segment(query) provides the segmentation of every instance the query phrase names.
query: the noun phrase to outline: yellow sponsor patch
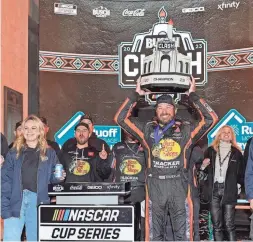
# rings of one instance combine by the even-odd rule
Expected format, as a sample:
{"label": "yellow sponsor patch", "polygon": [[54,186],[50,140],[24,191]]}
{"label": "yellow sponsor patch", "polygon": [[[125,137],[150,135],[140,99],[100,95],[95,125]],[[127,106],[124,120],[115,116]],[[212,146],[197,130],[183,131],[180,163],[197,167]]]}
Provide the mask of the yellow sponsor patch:
{"label": "yellow sponsor patch", "polygon": [[74,169],[73,174],[76,175],[80,176],[89,173],[90,169],[90,165],[87,161],[79,160],[78,159],[76,167]]}
{"label": "yellow sponsor patch", "polygon": [[153,156],[156,157],[161,158],[159,159],[167,161],[175,159],[180,156],[181,152],[181,148],[179,144],[175,141],[171,139],[162,139],[159,143],[153,147],[152,152]]}
{"label": "yellow sponsor patch", "polygon": [[121,172],[126,175],[135,175],[139,173],[142,169],[142,167],[140,163],[135,159],[127,159],[123,161],[120,168]]}

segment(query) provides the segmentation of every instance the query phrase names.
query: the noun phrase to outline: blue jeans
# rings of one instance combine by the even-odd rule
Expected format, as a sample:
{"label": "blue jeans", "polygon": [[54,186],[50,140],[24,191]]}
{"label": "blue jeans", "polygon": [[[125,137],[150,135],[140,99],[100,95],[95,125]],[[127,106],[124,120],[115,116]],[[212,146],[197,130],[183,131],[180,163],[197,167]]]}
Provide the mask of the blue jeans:
{"label": "blue jeans", "polygon": [[24,190],[23,192],[23,196],[21,209],[20,218],[18,218],[12,217],[4,220],[4,236],[3,241],[19,241],[21,240],[21,236],[24,225],[26,226],[26,233],[27,241],[37,241],[37,194],[28,190]]}

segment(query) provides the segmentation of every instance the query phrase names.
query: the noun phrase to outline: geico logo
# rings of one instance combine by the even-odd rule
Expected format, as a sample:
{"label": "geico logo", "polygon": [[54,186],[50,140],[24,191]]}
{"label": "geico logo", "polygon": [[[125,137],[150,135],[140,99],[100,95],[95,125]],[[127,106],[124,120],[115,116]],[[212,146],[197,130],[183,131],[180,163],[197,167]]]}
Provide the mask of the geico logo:
{"label": "geico logo", "polygon": [[102,186],[87,186],[87,189],[102,189]]}
{"label": "geico logo", "polygon": [[205,8],[203,7],[197,7],[195,8],[186,8],[182,9],[182,12],[185,13],[196,12],[205,11]]}
{"label": "geico logo", "polygon": [[115,128],[112,128],[108,130],[95,130],[96,135],[99,137],[116,137],[116,136],[118,132],[119,131]]}

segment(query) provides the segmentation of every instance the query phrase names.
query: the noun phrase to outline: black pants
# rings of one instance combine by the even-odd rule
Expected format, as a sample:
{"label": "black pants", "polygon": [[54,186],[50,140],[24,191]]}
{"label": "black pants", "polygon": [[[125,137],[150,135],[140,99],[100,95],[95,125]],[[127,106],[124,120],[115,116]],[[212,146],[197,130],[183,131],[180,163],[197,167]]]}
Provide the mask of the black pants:
{"label": "black pants", "polygon": [[199,197],[192,197],[193,205],[193,230],[194,234],[193,239],[195,241],[200,241],[199,228],[199,216],[200,206],[200,202]]}
{"label": "black pants", "polygon": [[[191,187],[192,190],[195,189],[192,194],[193,210],[193,241],[200,241],[199,228],[199,217],[200,205],[200,201],[198,195],[198,189],[196,188]],[[172,225],[169,214],[168,215],[166,224],[166,228],[165,241],[175,241],[174,238],[173,230],[172,229]]]}
{"label": "black pants", "polygon": [[192,221],[190,221],[190,213],[192,213],[192,209],[189,205],[191,198],[187,198],[187,191],[183,184],[181,179],[174,179],[162,180],[155,178],[148,178],[147,184],[148,186],[148,201],[146,204],[146,210],[147,210],[145,218],[147,222],[146,225],[148,225],[146,228],[149,238],[145,239],[152,241],[164,241],[166,230],[166,224],[169,211],[172,224],[172,228],[174,236],[175,241],[184,241],[189,240],[191,225]]}
{"label": "black pants", "polygon": [[224,237],[224,228],[227,233],[227,239],[230,241],[236,241],[236,236],[234,220],[235,220],[235,206],[233,205],[222,205],[222,198],[224,194],[224,183],[217,183],[217,181],[214,185],[213,196],[211,203],[211,207],[210,207],[212,223],[213,223],[214,239],[216,241],[223,241]]}
{"label": "black pants", "polygon": [[140,241],[144,238],[145,228],[144,222],[145,221],[141,220],[141,203],[144,199],[145,201],[145,190],[144,186],[139,186],[141,187],[133,187],[133,188],[130,195],[125,197],[125,199],[124,203],[126,204],[130,204],[134,206],[135,222],[135,241]]}

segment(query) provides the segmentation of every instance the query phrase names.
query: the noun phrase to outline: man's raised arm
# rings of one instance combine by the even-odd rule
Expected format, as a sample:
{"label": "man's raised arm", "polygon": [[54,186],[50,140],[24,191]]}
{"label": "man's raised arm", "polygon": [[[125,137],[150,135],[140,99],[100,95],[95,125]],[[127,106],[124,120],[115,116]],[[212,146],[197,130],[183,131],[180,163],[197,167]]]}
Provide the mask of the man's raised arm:
{"label": "man's raised arm", "polygon": [[139,81],[137,82],[136,91],[131,96],[126,99],[119,109],[114,118],[114,121],[126,131],[129,133],[141,142],[143,142],[144,138],[144,134],[143,132],[145,124],[140,121],[137,117],[131,117],[131,116],[133,109],[137,103],[139,95],[145,95],[144,91],[140,89],[140,85]]}

